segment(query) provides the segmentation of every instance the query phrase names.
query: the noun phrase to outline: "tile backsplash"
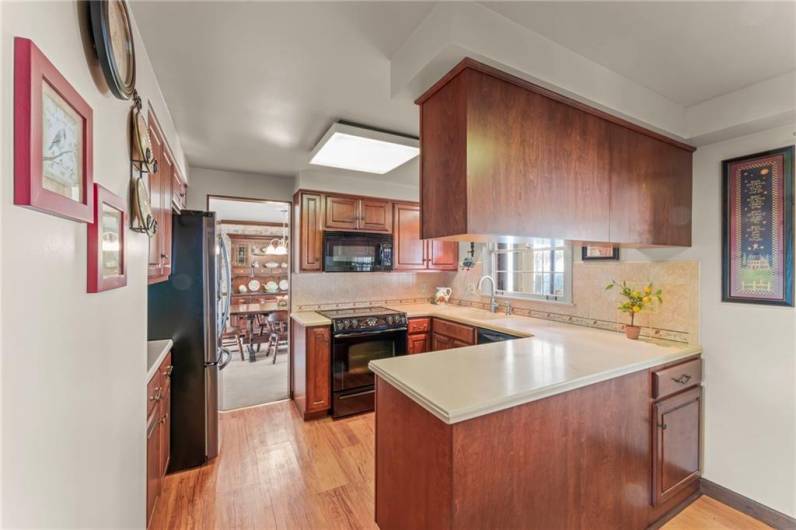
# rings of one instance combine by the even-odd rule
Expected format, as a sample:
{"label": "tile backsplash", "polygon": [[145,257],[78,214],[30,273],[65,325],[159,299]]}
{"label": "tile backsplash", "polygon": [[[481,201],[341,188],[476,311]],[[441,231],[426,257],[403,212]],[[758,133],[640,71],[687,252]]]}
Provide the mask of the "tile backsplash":
{"label": "tile backsplash", "polygon": [[[617,290],[606,291],[605,286],[613,279],[641,287],[648,282],[653,282],[657,288],[663,289],[663,304],[655,304],[651,310],[643,312],[636,317],[636,322],[642,327],[642,335],[698,344],[698,310],[699,263],[695,261],[640,262],[620,261],[606,261],[592,262],[574,261],[573,266],[573,301],[568,304],[499,298],[498,303],[510,302],[515,313],[580,325],[622,331],[624,324],[629,323],[629,316],[617,310],[620,300]],[[484,307],[489,298],[474,292],[474,287],[481,275],[481,267],[479,263],[471,271],[457,273],[451,285],[456,303]]]}
{"label": "tile backsplash", "polygon": [[367,305],[371,302],[413,303],[430,301],[437,286],[450,286],[457,274],[453,272],[372,272],[370,273],[304,273],[292,275],[292,302],[294,310],[313,310],[320,306],[325,308],[340,307],[350,307],[356,305]]}

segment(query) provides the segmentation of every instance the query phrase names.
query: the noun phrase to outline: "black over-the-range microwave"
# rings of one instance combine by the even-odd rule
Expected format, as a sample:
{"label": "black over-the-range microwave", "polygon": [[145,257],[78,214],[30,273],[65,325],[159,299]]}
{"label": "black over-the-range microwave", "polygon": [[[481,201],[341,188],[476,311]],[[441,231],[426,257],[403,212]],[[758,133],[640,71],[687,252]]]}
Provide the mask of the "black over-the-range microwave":
{"label": "black over-the-range microwave", "polygon": [[324,272],[360,272],[391,271],[393,267],[393,238],[391,234],[337,231],[325,231],[323,242],[324,255],[323,266]]}

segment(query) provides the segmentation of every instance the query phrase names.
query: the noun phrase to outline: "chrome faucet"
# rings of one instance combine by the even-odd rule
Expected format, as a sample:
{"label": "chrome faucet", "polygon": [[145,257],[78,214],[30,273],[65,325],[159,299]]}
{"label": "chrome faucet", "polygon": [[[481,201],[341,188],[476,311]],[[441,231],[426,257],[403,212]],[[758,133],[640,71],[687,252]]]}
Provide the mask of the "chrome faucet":
{"label": "chrome faucet", "polygon": [[495,292],[496,288],[495,281],[493,277],[489,275],[483,275],[479,280],[477,288],[480,293],[483,283],[486,279],[490,280],[491,284],[490,305],[489,303],[490,312],[495,313],[497,312],[498,305],[495,298]]}

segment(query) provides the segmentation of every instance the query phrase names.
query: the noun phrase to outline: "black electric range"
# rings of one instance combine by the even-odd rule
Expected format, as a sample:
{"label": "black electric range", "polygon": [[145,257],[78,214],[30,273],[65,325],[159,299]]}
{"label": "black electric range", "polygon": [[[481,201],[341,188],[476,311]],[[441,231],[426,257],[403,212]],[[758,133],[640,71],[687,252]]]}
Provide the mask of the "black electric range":
{"label": "black electric range", "polygon": [[334,418],[374,410],[375,377],[368,367],[368,363],[373,360],[407,354],[407,318],[405,313],[382,307],[362,307],[322,311],[318,313],[332,320],[332,414]]}

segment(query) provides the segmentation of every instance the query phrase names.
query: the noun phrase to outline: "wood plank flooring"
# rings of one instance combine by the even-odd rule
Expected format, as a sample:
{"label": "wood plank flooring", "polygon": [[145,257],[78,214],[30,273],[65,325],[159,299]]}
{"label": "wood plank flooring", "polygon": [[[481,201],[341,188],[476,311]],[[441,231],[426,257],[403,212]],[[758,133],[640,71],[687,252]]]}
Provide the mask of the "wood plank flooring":
{"label": "wood plank flooring", "polygon": [[[285,401],[221,414],[222,445],[220,455],[214,462],[201,468],[167,476],[162,494],[158,500],[150,529],[375,529],[373,509],[374,499],[374,414],[367,414],[335,421],[327,419],[303,423],[291,402]],[[769,528],[764,525],[710,498],[702,497],[662,528],[669,530],[712,530]]]}

